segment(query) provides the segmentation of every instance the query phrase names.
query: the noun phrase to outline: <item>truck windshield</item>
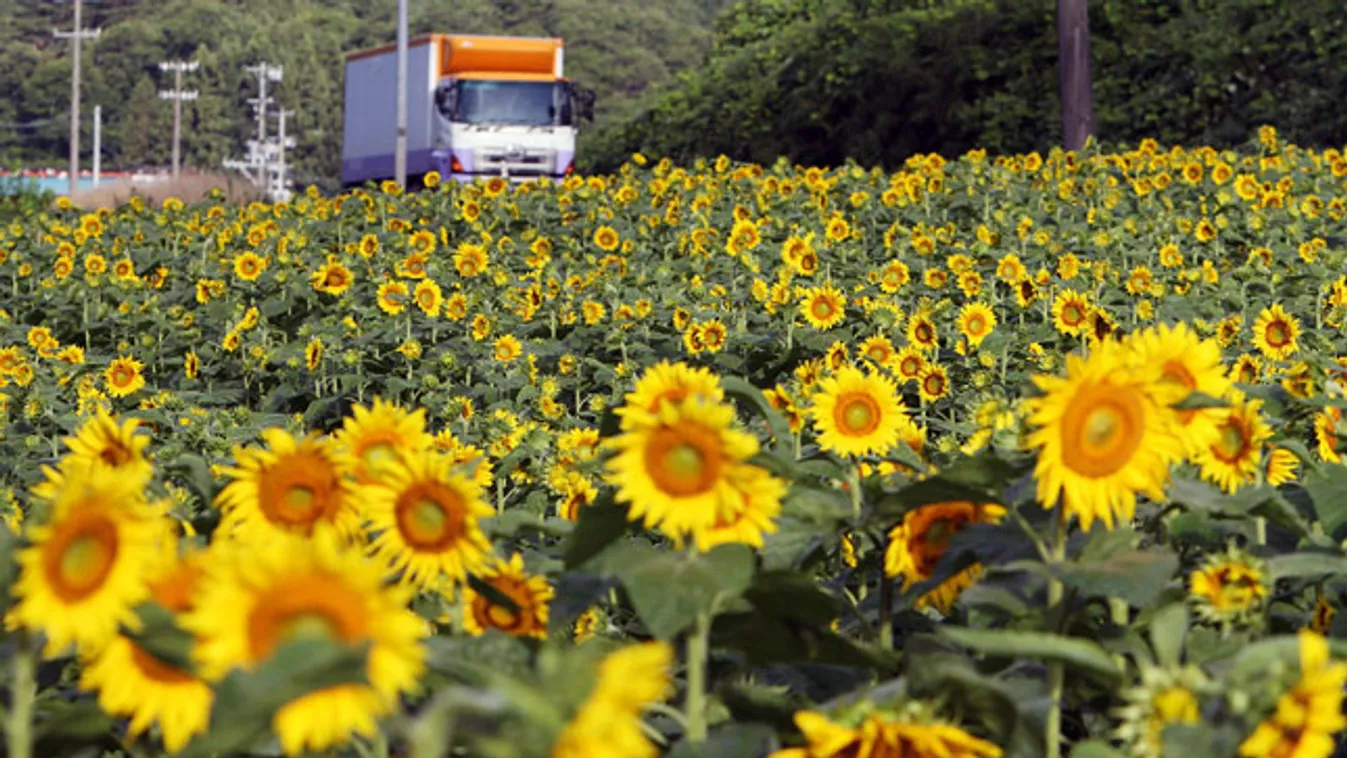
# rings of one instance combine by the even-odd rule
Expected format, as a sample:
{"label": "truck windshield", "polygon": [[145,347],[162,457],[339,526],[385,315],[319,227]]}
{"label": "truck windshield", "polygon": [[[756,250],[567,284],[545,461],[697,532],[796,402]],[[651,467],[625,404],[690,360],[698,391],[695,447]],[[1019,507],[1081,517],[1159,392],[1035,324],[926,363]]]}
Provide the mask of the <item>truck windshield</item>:
{"label": "truck windshield", "polygon": [[502,81],[480,80],[460,80],[454,84],[456,90],[451,113],[447,114],[453,122],[476,124],[496,124],[537,126],[552,125],[570,126],[572,117],[569,93],[565,84],[557,82]]}

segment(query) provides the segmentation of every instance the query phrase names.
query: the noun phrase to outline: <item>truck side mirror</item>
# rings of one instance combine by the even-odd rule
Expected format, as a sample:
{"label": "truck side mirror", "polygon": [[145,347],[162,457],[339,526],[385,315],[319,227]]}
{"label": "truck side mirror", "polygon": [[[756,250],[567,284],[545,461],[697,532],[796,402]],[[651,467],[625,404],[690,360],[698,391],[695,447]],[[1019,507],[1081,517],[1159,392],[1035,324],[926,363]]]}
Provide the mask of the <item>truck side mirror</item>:
{"label": "truck side mirror", "polygon": [[448,117],[452,117],[456,107],[456,89],[451,85],[437,88],[435,94],[435,99],[437,107],[441,113]]}

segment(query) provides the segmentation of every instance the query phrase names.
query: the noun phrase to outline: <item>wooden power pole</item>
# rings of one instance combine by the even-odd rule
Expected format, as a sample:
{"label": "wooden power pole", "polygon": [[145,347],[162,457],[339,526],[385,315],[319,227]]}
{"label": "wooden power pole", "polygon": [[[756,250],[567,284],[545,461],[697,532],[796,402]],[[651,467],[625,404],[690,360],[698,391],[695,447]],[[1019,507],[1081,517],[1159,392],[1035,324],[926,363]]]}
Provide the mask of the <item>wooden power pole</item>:
{"label": "wooden power pole", "polygon": [[1064,149],[1079,150],[1094,133],[1094,122],[1092,110],[1090,47],[1087,0],[1058,0],[1058,23],[1061,109]]}

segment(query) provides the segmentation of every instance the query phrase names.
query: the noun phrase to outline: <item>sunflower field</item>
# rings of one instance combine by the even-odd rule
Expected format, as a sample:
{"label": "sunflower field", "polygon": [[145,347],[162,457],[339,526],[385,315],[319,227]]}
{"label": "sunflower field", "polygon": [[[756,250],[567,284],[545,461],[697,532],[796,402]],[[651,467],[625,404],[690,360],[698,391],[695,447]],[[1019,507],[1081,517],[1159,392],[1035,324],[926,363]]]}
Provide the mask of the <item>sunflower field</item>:
{"label": "sunflower field", "polygon": [[1020,155],[913,156],[899,171],[736,164],[725,158],[682,167],[636,155],[616,173],[545,184],[436,183],[413,195],[389,185],[271,205],[166,204],[85,212],[60,204],[0,227],[0,607],[4,613],[2,723],[8,756],[331,755],[341,756],[920,758],[1213,756],[1327,758],[1338,749],[1347,660],[1347,471],[1339,442],[1347,433],[1347,154],[1286,144],[1267,126],[1238,150],[1158,146]]}

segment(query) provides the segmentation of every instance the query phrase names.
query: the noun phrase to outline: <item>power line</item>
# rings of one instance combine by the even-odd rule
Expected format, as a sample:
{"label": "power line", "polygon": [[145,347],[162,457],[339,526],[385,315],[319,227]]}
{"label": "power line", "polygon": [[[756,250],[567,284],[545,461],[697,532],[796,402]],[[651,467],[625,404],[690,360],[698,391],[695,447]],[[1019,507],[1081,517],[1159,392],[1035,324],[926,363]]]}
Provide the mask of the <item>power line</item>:
{"label": "power line", "polygon": [[63,112],[50,117],[26,122],[0,123],[0,129],[21,130],[32,128],[61,121],[67,117],[67,113]]}

